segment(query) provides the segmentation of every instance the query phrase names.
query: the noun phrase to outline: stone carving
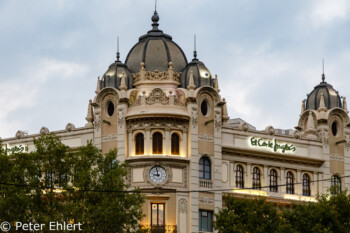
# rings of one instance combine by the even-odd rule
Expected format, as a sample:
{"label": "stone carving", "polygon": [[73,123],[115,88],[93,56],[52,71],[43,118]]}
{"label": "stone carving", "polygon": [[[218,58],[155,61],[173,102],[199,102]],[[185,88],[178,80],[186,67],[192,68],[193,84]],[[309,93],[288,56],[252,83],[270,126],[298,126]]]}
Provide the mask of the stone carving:
{"label": "stone carving", "polygon": [[134,119],[128,120],[127,125],[127,129],[130,130],[143,130],[147,129],[149,130],[152,128],[166,128],[183,131],[188,129],[188,121],[180,119],[171,119],[163,118],[165,119],[159,118],[142,118],[140,119]]}
{"label": "stone carving", "polygon": [[21,138],[25,137],[26,133],[23,131],[18,130],[16,133],[15,137],[17,138],[15,139],[23,139]]}
{"label": "stone carving", "polygon": [[249,125],[248,124],[244,122],[245,123],[241,123],[239,126],[240,129],[245,132],[249,130]]}
{"label": "stone carving", "polygon": [[95,128],[98,132],[99,131],[101,126],[101,118],[99,113],[96,113],[95,116],[95,120],[94,122]]}
{"label": "stone carving", "polygon": [[136,85],[140,82],[145,81],[165,81],[163,80],[179,82],[179,78],[181,77],[181,72],[175,73],[177,72],[171,72],[167,71],[163,72],[156,70],[152,72],[148,71],[142,71],[133,75],[134,81],[134,85]]}
{"label": "stone carving", "polygon": [[265,128],[265,132],[269,135],[275,135],[275,130],[272,126],[268,126]]}
{"label": "stone carving", "polygon": [[65,128],[67,132],[71,132],[75,130],[75,128],[74,124],[70,123],[69,122],[66,126],[66,128]]}
{"label": "stone carving", "polygon": [[294,135],[293,133],[294,137],[294,138],[299,139],[300,137],[300,132],[298,130],[294,131]]}
{"label": "stone carving", "polygon": [[124,124],[124,119],[123,121],[124,117],[124,112],[122,108],[119,108],[118,111],[118,124],[121,129]]}
{"label": "stone carving", "polygon": [[215,120],[214,125],[217,131],[219,131],[221,127],[221,121],[222,119],[220,111],[216,111],[215,114],[216,112],[215,116]]}
{"label": "stone carving", "polygon": [[165,93],[159,88],[154,88],[148,97],[146,97],[146,104],[150,105],[157,104],[161,104],[166,105],[164,104],[169,104],[169,97],[167,97]]}
{"label": "stone carving", "polygon": [[117,104],[119,98],[118,91],[116,89],[109,87],[105,87],[107,88],[102,89],[97,96],[96,101],[97,104],[100,104],[104,96],[111,94],[111,95],[116,96],[116,100],[117,100],[115,104]]}
{"label": "stone carving", "polygon": [[183,198],[182,197],[179,201],[179,205],[178,203],[179,209],[179,213],[187,213],[187,200]]}
{"label": "stone carving", "polygon": [[213,198],[205,197],[199,197],[199,203],[203,204],[212,205],[214,204],[214,202]]}
{"label": "stone carving", "polygon": [[49,134],[49,129],[46,127],[42,127],[40,131],[41,136],[42,135],[46,135]]}
{"label": "stone carving", "polygon": [[319,131],[318,138],[321,142],[327,146],[329,143],[329,141],[328,132],[323,130],[320,132]]}

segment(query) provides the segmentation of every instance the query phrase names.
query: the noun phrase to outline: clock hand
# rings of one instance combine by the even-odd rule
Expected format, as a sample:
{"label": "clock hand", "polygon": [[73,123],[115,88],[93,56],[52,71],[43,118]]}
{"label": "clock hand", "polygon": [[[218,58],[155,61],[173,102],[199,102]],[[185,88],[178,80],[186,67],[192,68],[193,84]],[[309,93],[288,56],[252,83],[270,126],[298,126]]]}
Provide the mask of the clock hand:
{"label": "clock hand", "polygon": [[156,166],[157,176],[160,176],[159,172],[157,167]]}

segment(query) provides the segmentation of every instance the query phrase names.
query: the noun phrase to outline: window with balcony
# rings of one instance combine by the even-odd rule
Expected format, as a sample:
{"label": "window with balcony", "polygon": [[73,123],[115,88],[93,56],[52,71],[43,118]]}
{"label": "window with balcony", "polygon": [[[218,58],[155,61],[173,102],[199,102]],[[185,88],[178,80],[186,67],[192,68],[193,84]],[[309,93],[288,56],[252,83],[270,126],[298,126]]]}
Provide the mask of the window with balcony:
{"label": "window with balcony", "polygon": [[213,230],[212,224],[213,218],[213,212],[211,211],[203,210],[199,210],[199,231],[208,232],[212,232]]}
{"label": "window with balcony", "polygon": [[293,173],[289,171],[288,173],[287,171],[286,182],[286,193],[289,194],[294,194],[294,177]]}
{"label": "window with balcony", "polygon": [[239,188],[244,188],[244,184],[243,167],[241,165],[237,165],[236,169],[235,176],[236,187]]}
{"label": "window with balcony", "polygon": [[211,164],[209,158],[204,156],[199,161],[199,178],[202,179],[206,179],[210,180],[211,178]]}
{"label": "window with balcony", "polygon": [[331,194],[335,195],[340,193],[341,191],[341,179],[337,176],[335,175],[331,177]]}
{"label": "window with balcony", "polygon": [[173,133],[171,136],[171,154],[174,155],[179,155],[180,153],[180,139],[178,134],[177,133]]}
{"label": "window with balcony", "polygon": [[260,171],[258,167],[254,167],[253,170],[253,189],[255,189],[260,190],[261,188],[261,176]]}
{"label": "window with balcony", "polygon": [[270,192],[278,192],[278,186],[277,177],[278,179],[277,171],[275,169],[271,169],[270,171],[269,178],[269,186]]}
{"label": "window with balcony", "polygon": [[153,154],[163,154],[163,135],[161,133],[157,132],[153,134],[152,139],[153,150]]}
{"label": "window with balcony", "polygon": [[135,142],[135,154],[138,155],[143,155],[144,153],[144,135],[141,133],[140,133],[136,135],[135,140],[136,144]]}
{"label": "window with balcony", "polygon": [[309,196],[311,195],[310,182],[310,178],[308,174],[304,174],[303,177],[302,186],[302,190],[303,196]]}

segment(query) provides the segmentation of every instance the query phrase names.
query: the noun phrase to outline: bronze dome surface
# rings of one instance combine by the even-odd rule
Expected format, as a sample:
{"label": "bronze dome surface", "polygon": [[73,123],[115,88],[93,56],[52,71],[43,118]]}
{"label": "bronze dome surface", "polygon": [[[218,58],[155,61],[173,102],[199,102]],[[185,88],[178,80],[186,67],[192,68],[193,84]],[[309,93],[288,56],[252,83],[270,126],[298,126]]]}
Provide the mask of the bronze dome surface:
{"label": "bronze dome surface", "polygon": [[145,65],[145,69],[149,71],[159,70],[160,71],[167,71],[169,62],[173,62],[173,68],[175,72],[181,72],[186,67],[187,61],[186,57],[184,53],[180,47],[173,41],[171,36],[163,33],[163,31],[158,29],[158,23],[159,17],[157,12],[155,11],[152,17],[153,25],[152,23],[153,28],[148,33],[144,35],[139,38],[139,42],[135,44],[129,52],[126,58],[125,63],[129,69],[133,73],[137,73],[140,69],[140,64],[142,61]]}
{"label": "bronze dome surface", "polygon": [[192,70],[195,85],[197,88],[203,86],[214,86],[214,81],[210,72],[203,62],[199,61],[196,57],[196,53],[195,51],[195,56],[193,60],[189,63],[183,71],[181,77],[180,81],[181,83],[181,87],[185,88],[189,85],[189,81],[191,72]]}
{"label": "bronze dome surface", "polygon": [[117,61],[116,61],[110,65],[108,69],[102,77],[100,85],[101,85],[101,89],[105,88],[106,87],[113,87],[117,89],[119,89],[119,88],[121,81],[123,75],[125,75],[125,80],[127,88],[127,89],[131,89],[133,85],[133,79],[131,73],[126,66],[126,65],[117,59]]}
{"label": "bronze dome surface", "polygon": [[342,106],[341,100],[337,90],[335,90],[332,85],[324,81],[324,75],[322,76],[323,81],[321,83],[314,87],[314,89],[308,96],[306,102],[306,110],[309,109],[316,110],[319,108],[321,96],[321,93],[323,93],[325,105],[327,109],[330,109],[338,107],[341,108]]}

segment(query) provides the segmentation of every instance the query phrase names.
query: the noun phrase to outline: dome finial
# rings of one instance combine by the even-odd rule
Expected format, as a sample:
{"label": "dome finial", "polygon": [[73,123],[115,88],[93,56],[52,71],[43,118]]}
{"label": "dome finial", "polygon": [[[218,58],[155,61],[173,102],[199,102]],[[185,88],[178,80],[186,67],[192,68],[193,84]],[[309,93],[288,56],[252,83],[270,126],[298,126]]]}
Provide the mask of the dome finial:
{"label": "dome finial", "polygon": [[325,82],[325,78],[324,67],[324,59],[322,60],[323,62],[323,69],[322,78],[322,82]]}
{"label": "dome finial", "polygon": [[196,45],[196,34],[194,34],[194,49],[193,56],[194,56],[193,60],[197,60],[197,56]]}
{"label": "dome finial", "polygon": [[151,19],[153,23],[152,24],[153,28],[152,31],[156,31],[154,30],[158,31],[159,29],[158,30],[159,23],[158,25],[159,17],[159,16],[157,12],[157,0],[155,0],[155,10],[153,15]]}
{"label": "dome finial", "polygon": [[117,57],[116,55],[117,61],[121,61],[118,59],[120,58],[119,47],[119,36],[117,36],[117,54],[116,52]]}

